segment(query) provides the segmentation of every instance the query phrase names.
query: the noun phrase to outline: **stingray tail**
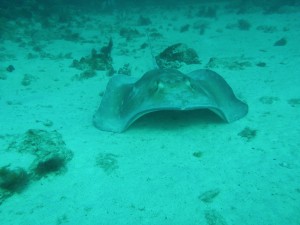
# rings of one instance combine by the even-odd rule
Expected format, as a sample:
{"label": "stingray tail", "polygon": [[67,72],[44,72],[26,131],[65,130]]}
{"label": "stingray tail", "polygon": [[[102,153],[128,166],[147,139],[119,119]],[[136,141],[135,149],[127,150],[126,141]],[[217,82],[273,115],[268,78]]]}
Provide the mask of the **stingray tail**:
{"label": "stingray tail", "polygon": [[156,58],[154,56],[153,49],[150,38],[147,31],[146,30],[147,39],[151,55],[152,59],[152,61],[154,69],[159,69],[159,67],[157,63]]}

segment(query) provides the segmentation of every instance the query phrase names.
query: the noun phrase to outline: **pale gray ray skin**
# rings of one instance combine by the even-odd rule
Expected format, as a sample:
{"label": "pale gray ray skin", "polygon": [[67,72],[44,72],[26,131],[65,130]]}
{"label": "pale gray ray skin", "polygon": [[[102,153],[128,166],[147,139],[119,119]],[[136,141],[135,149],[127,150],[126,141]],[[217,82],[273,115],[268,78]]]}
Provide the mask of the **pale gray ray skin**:
{"label": "pale gray ray skin", "polygon": [[101,130],[120,133],[127,129],[132,123],[142,116],[155,111],[170,110],[183,110],[208,109],[212,111],[229,123],[237,120],[245,116],[248,111],[248,105],[236,98],[231,88],[223,78],[212,70],[196,70],[187,74],[184,74],[174,69],[155,69],[146,73],[140,78],[129,77],[125,75],[117,75],[112,77],[108,84],[99,108],[96,112],[93,119],[94,125]]}

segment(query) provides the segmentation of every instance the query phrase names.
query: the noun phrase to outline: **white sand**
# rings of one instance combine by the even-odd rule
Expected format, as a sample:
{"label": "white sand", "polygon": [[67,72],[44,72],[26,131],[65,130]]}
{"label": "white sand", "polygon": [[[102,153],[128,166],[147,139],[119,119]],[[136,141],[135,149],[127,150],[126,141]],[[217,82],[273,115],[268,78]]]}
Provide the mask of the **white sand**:
{"label": "white sand", "polygon": [[[81,71],[69,67],[73,59],[61,59],[41,58],[27,59],[27,53],[33,52],[30,43],[23,48],[15,40],[2,42],[0,72],[7,75],[7,80],[0,80],[0,117],[1,128],[0,167],[9,164],[26,167],[32,158],[24,155],[5,152],[12,135],[22,134],[29,129],[56,130],[62,134],[68,148],[74,152],[74,157],[67,165],[67,172],[59,176],[51,176],[32,183],[24,192],[10,196],[0,207],[0,225],[56,224],[113,225],[153,224],[176,225],[216,224],[273,225],[300,225],[300,130],[299,121],[300,105],[290,106],[289,99],[300,99],[300,49],[299,44],[300,28],[299,13],[263,15],[260,11],[238,16],[220,8],[217,19],[195,17],[196,7],[191,17],[187,17],[188,8],[169,10],[152,8],[141,12],[116,12],[111,15],[84,15],[90,20],[77,27],[70,27],[75,32],[79,32],[84,41],[74,42],[50,38],[51,31],[39,31],[35,38],[44,51],[54,56],[71,53],[74,59],[89,55],[92,48],[98,49],[106,44],[111,35],[115,44],[112,54],[116,70],[129,62],[133,76],[140,76],[153,67],[149,48],[141,50],[139,46],[147,41],[145,29],[156,28],[163,38],[151,39],[155,56],[170,45],[179,42],[187,44],[198,52],[202,65],[184,65],[180,70],[185,72],[204,67],[211,57],[244,60],[252,64],[242,70],[231,70],[223,66],[213,69],[225,78],[239,97],[249,104],[249,114],[244,118],[231,124],[209,119],[214,115],[199,117],[193,112],[150,115],[140,119],[125,132],[120,134],[100,131],[93,126],[92,117],[101,100],[99,93],[103,92],[109,79],[104,71],[98,71],[95,78],[79,81],[72,78]],[[107,153],[115,155],[119,167],[108,173],[96,165],[96,156]],[[118,34],[121,27],[133,27],[141,32],[143,36],[127,41]],[[234,27],[228,30],[227,25],[234,24],[240,19],[246,19],[252,26],[247,32]],[[201,202],[200,195],[211,190],[218,190],[219,194],[209,203]],[[238,135],[246,127],[258,131],[255,138],[248,140]],[[140,14],[151,19],[152,24],[145,27],[135,25]],[[36,77],[29,86],[24,87],[21,83],[24,73]],[[277,30],[271,34],[255,29],[261,25],[274,26]],[[206,22],[208,27],[202,36],[192,24]],[[287,38],[287,45],[275,47],[273,43],[283,37]],[[275,97],[273,104],[263,104],[260,97]],[[22,42],[29,43],[30,39],[20,31],[16,36],[22,38]],[[180,33],[180,26],[191,24],[189,31]],[[10,74],[4,69],[11,64],[17,69]],[[53,127],[47,127],[42,124],[48,120],[53,121]],[[203,152],[200,158],[194,157],[193,152]],[[260,62],[266,62],[266,67],[255,66]]]}

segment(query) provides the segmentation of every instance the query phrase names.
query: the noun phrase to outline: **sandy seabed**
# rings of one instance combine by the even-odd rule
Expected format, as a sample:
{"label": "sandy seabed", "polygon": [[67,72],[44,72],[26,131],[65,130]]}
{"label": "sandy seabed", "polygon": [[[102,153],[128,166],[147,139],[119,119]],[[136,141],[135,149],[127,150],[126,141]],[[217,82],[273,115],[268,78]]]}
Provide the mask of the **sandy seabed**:
{"label": "sandy seabed", "polygon": [[[0,121],[1,125],[0,140],[0,166],[29,168],[33,157],[6,150],[16,136],[24,134],[29,129],[55,130],[61,134],[66,145],[73,153],[73,158],[67,164],[64,173],[49,175],[31,182],[21,193],[15,193],[5,199],[0,206],[1,225],[39,224],[130,225],[136,224],[189,225],[204,224],[213,225],[236,224],[253,225],[300,225],[300,128],[299,124],[300,102],[300,49],[299,44],[300,28],[299,13],[293,11],[280,14],[264,14],[259,10],[237,15],[221,5],[215,18],[197,16],[198,6],[187,6],[170,9],[155,7],[142,9],[118,10],[108,14],[94,13],[78,14],[75,20],[66,25],[51,26],[47,29],[37,22],[31,23],[20,21],[13,35],[0,43]],[[147,34],[150,40],[153,54],[157,55],[172,44],[183,43],[192,48],[198,53],[201,64],[180,66],[179,71],[186,72],[207,67],[213,58],[216,62],[211,69],[222,75],[233,89],[237,96],[249,105],[248,116],[230,124],[225,123],[209,113],[195,112],[160,112],[147,115],[139,119],[123,133],[115,133],[100,131],[93,126],[92,117],[99,105],[109,77],[106,71],[96,71],[96,75],[86,79],[81,77],[82,71],[70,66],[73,60],[88,56],[93,48],[100,49],[112,38],[114,44],[112,52],[113,66],[116,71],[128,64],[132,75],[139,77],[154,67]],[[127,38],[119,34],[121,28],[129,28],[139,32]],[[141,15],[151,21],[149,25],[138,24]],[[13,65],[14,71],[7,71],[8,65]]]}

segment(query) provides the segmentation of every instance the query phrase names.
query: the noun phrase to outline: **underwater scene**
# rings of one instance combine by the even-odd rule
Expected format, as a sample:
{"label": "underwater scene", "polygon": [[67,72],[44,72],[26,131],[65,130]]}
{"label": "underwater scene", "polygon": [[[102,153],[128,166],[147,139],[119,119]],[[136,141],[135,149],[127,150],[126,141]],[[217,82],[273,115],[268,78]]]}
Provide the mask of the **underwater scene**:
{"label": "underwater scene", "polygon": [[84,0],[0,0],[0,225],[9,225],[191,225],[300,225],[300,24],[300,0]]}

